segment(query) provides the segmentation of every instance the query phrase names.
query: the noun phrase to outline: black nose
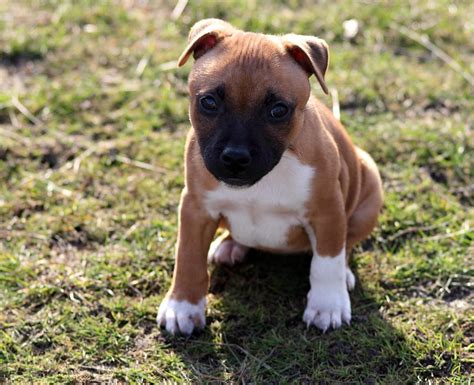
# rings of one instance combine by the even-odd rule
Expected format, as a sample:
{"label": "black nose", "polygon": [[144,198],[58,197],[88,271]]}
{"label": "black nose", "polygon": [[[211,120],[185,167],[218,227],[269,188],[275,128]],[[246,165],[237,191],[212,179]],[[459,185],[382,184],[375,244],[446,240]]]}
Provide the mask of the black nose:
{"label": "black nose", "polygon": [[251,156],[248,150],[244,147],[227,146],[223,151],[220,156],[220,160],[223,165],[230,170],[234,172],[239,172],[244,171],[248,167],[251,162]]}

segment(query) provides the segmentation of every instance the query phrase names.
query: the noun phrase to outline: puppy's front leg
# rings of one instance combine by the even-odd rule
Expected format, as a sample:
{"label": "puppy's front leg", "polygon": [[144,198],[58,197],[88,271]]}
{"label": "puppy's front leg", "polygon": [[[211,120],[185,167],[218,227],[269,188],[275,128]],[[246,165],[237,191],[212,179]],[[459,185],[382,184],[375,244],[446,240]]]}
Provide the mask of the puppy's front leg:
{"label": "puppy's front leg", "polygon": [[346,234],[346,221],[342,197],[337,194],[325,200],[316,210],[317,214],[312,217],[306,227],[306,231],[311,242],[313,254],[310,273],[310,282],[311,288],[307,296],[308,300],[303,319],[307,326],[314,325],[325,332],[330,326],[337,329],[344,322],[349,323],[351,318],[351,308],[348,287],[351,283],[352,273],[347,269],[345,240]]}
{"label": "puppy's front leg", "polygon": [[181,198],[179,212],[179,227],[175,266],[172,285],[159,307],[157,319],[158,324],[165,327],[167,331],[173,334],[179,333],[190,335],[195,328],[203,328],[205,324],[205,316],[206,296],[208,287],[207,255],[209,247],[218,225],[203,209],[197,197],[189,193],[184,189]]}

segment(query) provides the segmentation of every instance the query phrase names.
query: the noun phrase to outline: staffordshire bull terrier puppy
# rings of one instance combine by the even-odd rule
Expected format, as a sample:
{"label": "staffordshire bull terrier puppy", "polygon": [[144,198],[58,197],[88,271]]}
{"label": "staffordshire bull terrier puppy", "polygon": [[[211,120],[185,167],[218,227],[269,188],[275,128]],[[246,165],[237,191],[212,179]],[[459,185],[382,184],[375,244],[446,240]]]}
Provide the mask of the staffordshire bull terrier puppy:
{"label": "staffordshire bull terrier puppy", "polygon": [[[330,327],[337,328],[351,320],[351,308],[348,290],[354,287],[355,279],[346,261],[353,246],[367,237],[375,226],[382,203],[381,179],[375,163],[367,153],[353,145],[344,128],[326,107],[311,95],[309,76],[314,75],[325,93],[329,92],[324,78],[328,65],[328,47],[324,40],[315,37],[291,34],[276,36],[241,31],[220,19],[207,19],[194,24],[189,35],[189,43],[177,63],[182,67],[193,54],[195,62],[189,77],[190,111],[191,129],[187,138],[185,161],[185,187],[182,193],[179,208],[179,227],[173,283],[159,308],[157,322],[171,333],[189,334],[205,325],[205,311],[208,280],[207,261],[231,264],[242,260],[250,248],[285,254],[311,252],[310,285],[303,321],[324,331]],[[224,234],[212,242],[218,228],[226,229]]]}

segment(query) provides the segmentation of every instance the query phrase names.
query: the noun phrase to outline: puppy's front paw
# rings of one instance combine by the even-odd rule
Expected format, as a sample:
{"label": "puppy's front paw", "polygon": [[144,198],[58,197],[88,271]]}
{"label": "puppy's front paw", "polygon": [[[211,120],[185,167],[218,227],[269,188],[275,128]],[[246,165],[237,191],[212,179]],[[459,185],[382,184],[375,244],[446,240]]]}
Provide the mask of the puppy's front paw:
{"label": "puppy's front paw", "polygon": [[211,245],[208,256],[208,261],[212,263],[219,264],[223,264],[234,265],[234,264],[242,261],[245,257],[249,249],[249,248],[240,244],[236,242],[231,238],[223,239],[217,238]]}
{"label": "puppy's front paw", "polygon": [[180,334],[189,335],[196,329],[202,329],[205,325],[205,313],[206,299],[202,298],[197,304],[193,304],[186,301],[179,301],[166,297],[161,303],[158,311],[157,320],[158,325],[165,327],[168,332],[172,334]]}
{"label": "puppy's front paw", "polygon": [[308,326],[313,325],[325,332],[331,325],[334,329],[340,327],[343,322],[349,323],[351,318],[351,305],[346,282],[336,282],[332,283],[319,283],[313,286],[308,294],[308,303],[303,316],[303,320]]}

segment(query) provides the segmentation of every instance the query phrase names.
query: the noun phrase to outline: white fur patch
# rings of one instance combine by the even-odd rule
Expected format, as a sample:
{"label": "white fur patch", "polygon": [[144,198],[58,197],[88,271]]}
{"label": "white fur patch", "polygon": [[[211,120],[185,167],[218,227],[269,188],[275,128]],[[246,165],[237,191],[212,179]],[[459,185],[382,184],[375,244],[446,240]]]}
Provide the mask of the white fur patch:
{"label": "white fur patch", "polygon": [[174,334],[180,333],[181,334],[190,335],[194,329],[202,329],[205,325],[205,313],[206,299],[202,298],[197,304],[192,304],[187,301],[177,301],[169,298],[165,298],[160,305],[158,312],[157,319],[157,325],[164,326],[169,333]]}
{"label": "white fur patch", "polygon": [[305,205],[311,195],[311,182],[315,172],[314,168],[303,164],[291,153],[285,152],[282,158],[275,168],[254,185],[246,188],[235,188],[221,183],[217,189],[209,192],[206,197],[205,204],[208,211],[212,217],[217,218],[221,215],[225,216],[229,222],[231,235],[236,242],[249,247],[264,247],[285,250],[287,243],[287,233],[292,226],[299,225],[304,221]]}
{"label": "white fur patch", "polygon": [[311,229],[307,229],[308,234],[312,244],[313,254],[311,265],[310,280],[311,288],[308,294],[308,302],[303,317],[303,319],[307,326],[314,325],[325,332],[331,326],[336,329],[341,326],[343,322],[349,323],[351,318],[351,308],[348,287],[354,284],[355,280],[353,275],[346,266],[346,261],[345,244],[338,256],[332,257],[323,257],[318,255],[316,249],[316,241],[314,233]]}

